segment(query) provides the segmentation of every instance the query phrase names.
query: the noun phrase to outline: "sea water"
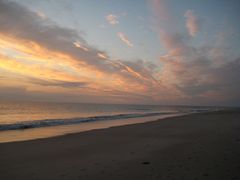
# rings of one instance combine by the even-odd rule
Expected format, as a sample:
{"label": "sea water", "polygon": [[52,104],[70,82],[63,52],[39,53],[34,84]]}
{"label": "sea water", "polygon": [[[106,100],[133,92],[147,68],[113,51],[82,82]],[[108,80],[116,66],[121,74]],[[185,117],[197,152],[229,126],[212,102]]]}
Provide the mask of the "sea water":
{"label": "sea water", "polygon": [[151,105],[140,105],[106,104],[73,103],[35,102],[0,102],[0,142],[5,142],[26,140],[50,137],[71,133],[86,131],[94,129],[105,128],[122,125],[139,123],[156,120],[162,118],[182,115],[192,113],[209,111],[218,110],[218,107],[188,106],[173,106]]}

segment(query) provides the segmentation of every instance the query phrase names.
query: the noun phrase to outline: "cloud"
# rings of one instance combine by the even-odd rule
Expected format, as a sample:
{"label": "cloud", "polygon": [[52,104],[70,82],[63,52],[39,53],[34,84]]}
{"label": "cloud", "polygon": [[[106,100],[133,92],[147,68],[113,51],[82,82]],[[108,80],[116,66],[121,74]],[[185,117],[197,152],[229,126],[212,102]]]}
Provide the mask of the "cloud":
{"label": "cloud", "polygon": [[[196,27],[197,18],[193,11],[189,11],[185,14],[186,22],[189,32],[181,33],[176,31],[172,27],[176,24],[171,17],[171,12],[167,7],[167,0],[152,0],[155,10],[164,9],[163,13],[155,12],[153,17],[158,18],[155,24],[160,41],[160,43],[165,47],[166,53],[161,55],[158,62],[152,62],[141,60],[127,61],[123,59],[115,60],[110,57],[107,52],[96,48],[88,44],[84,37],[84,33],[76,31],[72,29],[62,27],[53,22],[48,18],[43,18],[34,12],[14,2],[5,0],[0,0],[0,92],[1,97],[19,97],[34,97],[47,100],[52,98],[56,100],[61,99],[61,100],[94,102],[129,102],[180,104],[185,103],[206,104],[239,103],[240,99],[240,84],[239,80],[240,72],[240,60],[229,55],[228,48],[223,48],[216,46],[194,46],[191,37],[195,36],[199,30],[199,23]],[[120,32],[117,35],[127,46],[132,47],[134,46],[124,33]],[[221,46],[225,45],[222,39]]]}
{"label": "cloud", "polygon": [[83,63],[90,68],[106,73],[110,73],[121,72],[121,66],[117,67],[103,61],[99,58],[98,54],[103,52],[99,50],[88,45],[82,36],[77,32],[75,30],[61,27],[49,20],[40,18],[36,13],[30,11],[24,7],[14,2],[3,0],[0,3],[0,33],[5,37],[13,37],[20,41],[29,42],[33,42],[41,47],[53,52],[58,52],[67,55],[76,60],[76,64],[79,63],[79,67]]}
{"label": "cloud", "polygon": [[98,53],[97,55],[101,58],[104,59],[108,59],[108,56],[106,54],[102,53]]}
{"label": "cloud", "polygon": [[110,14],[106,16],[106,20],[107,20],[109,24],[114,25],[115,25],[119,24],[118,17],[116,15]]}
{"label": "cloud", "polygon": [[[223,103],[236,104],[240,99],[240,93],[237,91],[240,87],[240,83],[237,77],[240,77],[240,62],[239,58],[234,60],[231,59],[231,56],[226,57],[224,54],[228,54],[228,49],[222,49],[223,54],[213,55],[212,53],[217,47],[212,46],[204,47],[199,47],[197,48],[189,45],[187,42],[180,38],[175,34],[167,34],[168,37],[162,37],[162,42],[168,44],[168,53],[160,57],[160,60],[162,64],[162,70],[159,74],[158,78],[163,84],[171,89],[175,89],[185,99],[184,102],[193,102],[209,104],[210,103]],[[219,63],[219,59],[224,59],[224,62]]]}
{"label": "cloud", "polygon": [[[81,69],[80,73],[83,68],[89,69],[89,72],[94,72],[107,77],[114,74],[120,78],[129,78],[125,81],[138,81],[135,75],[129,71],[125,71],[126,65],[117,62],[109,58],[108,61],[102,61],[102,57],[99,57],[99,54],[103,54],[108,57],[107,53],[93,47],[88,44],[83,37],[83,32],[82,34],[72,29],[62,27],[56,24],[49,19],[41,19],[36,13],[31,11],[15,2],[4,0],[0,1],[0,36],[7,39],[4,43],[6,44],[9,38],[14,39],[11,43],[8,44],[10,48],[13,46],[18,46],[19,51],[27,51],[27,53],[35,54],[41,55],[36,51],[42,50],[41,56],[45,57],[48,52],[65,58],[57,58],[60,59],[66,59],[67,63],[74,64],[74,69]],[[118,33],[123,42],[124,42],[130,47],[134,46],[123,33]],[[32,49],[27,47],[32,46]]]}
{"label": "cloud", "polygon": [[168,0],[148,0],[148,1],[150,5],[151,10],[153,11],[154,17],[158,19],[158,23],[159,22],[163,23],[169,21],[171,19],[171,15],[169,11],[168,4]]}
{"label": "cloud", "polygon": [[195,14],[193,10],[187,10],[184,15],[184,16],[186,19],[186,27],[190,36],[194,37],[199,32],[200,28],[200,24],[199,19]]}
{"label": "cloud", "polygon": [[[155,86],[156,82],[149,78],[151,71],[140,61],[136,61],[134,66],[129,62],[122,59],[118,60],[114,60],[109,57],[108,53],[93,47],[88,44],[83,37],[84,33],[76,31],[72,29],[62,27],[52,21],[48,18],[43,18],[34,12],[15,2],[4,0],[0,0],[0,71],[6,71],[10,74],[16,74],[16,76],[22,77],[22,81],[18,81],[17,77],[13,76],[8,82],[1,80],[2,85],[10,86],[24,86],[30,92],[37,91],[61,93],[68,93],[74,95],[80,94],[97,95],[114,96],[115,92],[121,92],[122,96],[130,96],[140,98],[141,94],[144,100],[147,97],[152,98],[144,93],[151,91],[149,87]],[[130,47],[133,46],[122,32],[121,37]],[[25,80],[31,77],[35,79],[35,83]],[[46,84],[38,82],[36,79],[44,80]],[[87,85],[83,87],[78,82],[83,82]],[[78,90],[72,91],[73,87]],[[146,72],[150,73],[147,75],[143,74]],[[140,68],[136,68],[139,64]],[[106,93],[111,92],[111,94]]]}
{"label": "cloud", "polygon": [[47,18],[46,14],[45,14],[41,11],[36,11],[36,13],[40,18],[45,19]]}
{"label": "cloud", "polygon": [[[231,104],[239,105],[240,97],[239,88],[240,90],[240,83],[238,78],[240,75],[240,62],[239,58],[234,59],[229,51],[226,41],[221,41],[221,45],[218,43],[212,43],[215,45],[194,46],[192,42],[192,37],[196,36],[200,29],[200,24],[199,19],[192,10],[188,10],[185,14],[186,22],[186,26],[188,30],[188,33],[183,33],[177,32],[171,29],[176,23],[174,19],[170,16],[162,15],[156,16],[157,12],[153,12],[155,18],[154,24],[160,39],[160,43],[166,48],[166,53],[160,56],[161,70],[154,74],[162,86],[166,88],[162,90],[163,95],[167,91],[172,92],[174,99],[172,100],[176,103],[214,105]],[[167,6],[157,7],[162,5],[161,1],[156,1],[160,4],[155,3],[155,7],[151,10],[156,11],[164,7],[167,13],[171,14],[171,9],[166,9]],[[169,17],[164,19],[165,26],[162,25],[163,20],[162,16]],[[219,41],[218,37],[213,41],[217,42]],[[166,96],[170,97],[168,92]],[[224,44],[224,48],[220,48],[223,46]]]}
{"label": "cloud", "polygon": [[73,43],[77,48],[80,48],[85,51],[89,51],[89,49],[81,44],[81,43],[77,41]]}
{"label": "cloud", "polygon": [[27,78],[27,81],[38,85],[45,86],[53,86],[67,88],[84,88],[88,86],[88,83],[86,82],[73,82],[69,81],[55,80],[44,80],[33,78]]}
{"label": "cloud", "polygon": [[119,33],[117,34],[121,41],[123,41],[127,46],[132,47],[133,47],[133,45],[125,34],[121,32],[117,32]]}
{"label": "cloud", "polygon": [[21,40],[25,42],[33,42],[42,47],[50,51],[57,52],[68,55],[69,56],[76,61],[76,64],[79,63],[79,66],[83,63],[90,68],[106,73],[110,73],[119,71],[115,67],[111,67],[111,65],[107,64],[99,59],[97,55],[98,53],[102,53],[102,51],[88,45],[84,38],[82,37],[83,33],[82,34],[72,29],[65,28],[58,25],[48,19],[43,19],[35,13],[16,3],[4,0],[0,1],[0,24],[1,22],[0,32],[2,36],[9,37],[14,37],[19,41]]}

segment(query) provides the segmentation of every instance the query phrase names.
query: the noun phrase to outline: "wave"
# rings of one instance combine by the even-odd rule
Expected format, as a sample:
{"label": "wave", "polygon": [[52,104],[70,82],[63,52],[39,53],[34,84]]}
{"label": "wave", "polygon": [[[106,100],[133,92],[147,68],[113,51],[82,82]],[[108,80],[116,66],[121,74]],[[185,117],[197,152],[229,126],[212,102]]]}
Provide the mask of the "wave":
{"label": "wave", "polygon": [[179,113],[165,112],[156,112],[152,113],[141,113],[123,114],[111,115],[101,116],[87,117],[81,118],[61,119],[50,119],[40,120],[30,121],[26,121],[10,124],[0,124],[0,131],[9,130],[16,130],[25,129],[36,128],[52,126],[68,125],[75,124],[90,122],[106,120],[112,120],[125,119],[143,117],[155,116],[164,115],[177,114]]}

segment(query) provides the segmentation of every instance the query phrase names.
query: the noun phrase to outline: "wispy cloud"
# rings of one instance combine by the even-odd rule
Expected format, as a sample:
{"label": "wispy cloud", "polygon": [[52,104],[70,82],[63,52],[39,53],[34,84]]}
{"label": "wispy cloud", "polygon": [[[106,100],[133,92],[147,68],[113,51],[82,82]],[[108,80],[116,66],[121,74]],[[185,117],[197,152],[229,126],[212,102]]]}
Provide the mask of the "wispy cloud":
{"label": "wispy cloud", "polygon": [[74,46],[81,49],[85,51],[89,51],[90,50],[79,42],[77,41],[72,44],[76,45]]}
{"label": "wispy cloud", "polygon": [[[163,18],[161,14],[157,16],[159,8],[160,9],[167,6],[162,6],[162,0],[151,0],[158,3],[152,4],[152,8],[155,20],[155,29],[158,29],[157,34],[159,35],[160,41],[166,48],[166,53],[159,58],[162,66],[161,71],[156,75],[162,86],[166,88],[163,92],[169,91],[169,93],[165,95],[169,97],[170,93],[174,94],[174,102],[205,104],[218,103],[237,103],[240,98],[240,93],[236,91],[240,88],[239,79],[235,78],[240,75],[240,62],[239,58],[234,58],[226,55],[230,53],[224,42],[223,43],[225,48],[221,48],[221,46],[215,45],[210,45],[198,47],[194,46],[190,37],[196,36],[200,29],[200,24],[199,19],[192,10],[189,10],[185,13],[187,33],[177,32],[168,27],[173,27],[176,23],[174,18],[169,17],[168,19],[163,20]],[[171,14],[171,9],[164,9],[169,14]],[[218,42],[218,37],[213,41]],[[164,21],[164,27],[162,23]]]}
{"label": "wispy cloud", "polygon": [[97,54],[98,56],[99,57],[103,59],[107,59],[109,57],[105,54],[103,53],[99,53]]}
{"label": "wispy cloud", "polygon": [[186,19],[186,27],[188,31],[190,36],[194,37],[199,32],[200,26],[199,18],[196,16],[193,10],[187,10],[184,15],[184,16]]}
{"label": "wispy cloud", "polygon": [[[67,93],[72,96],[86,95],[89,97],[96,96],[108,99],[110,97],[116,102],[124,97],[131,99],[151,98],[147,92],[150,91],[149,87],[155,86],[156,82],[151,79],[152,71],[145,66],[145,64],[136,61],[134,66],[127,61],[111,59],[107,53],[94,47],[89,45],[83,37],[81,33],[71,29],[62,27],[56,24],[49,19],[40,17],[38,14],[15,2],[3,0],[0,3],[0,39],[0,75],[5,77],[0,81],[0,92],[3,87],[9,86],[17,88],[22,87],[29,93],[35,92],[54,93]],[[131,48],[132,45],[125,35],[121,33],[121,37]],[[9,77],[9,74],[16,74],[20,77],[26,80],[18,81],[16,76]],[[30,78],[35,79],[31,82],[27,81]],[[44,84],[41,80],[48,82]],[[84,88],[81,86],[84,81]],[[8,76],[8,81],[5,80]]]}
{"label": "wispy cloud", "polygon": [[133,47],[133,45],[126,35],[124,33],[120,32],[117,33],[117,34],[121,41],[123,41],[127,46],[132,47]]}
{"label": "wispy cloud", "polygon": [[[4,0],[0,0],[0,98],[5,97],[20,97],[29,98],[35,94],[38,97],[47,99],[52,98],[66,100],[66,98],[72,101],[113,102],[129,103],[133,102],[156,103],[183,103],[194,102],[198,104],[205,102],[240,102],[240,78],[240,59],[230,56],[223,39],[221,38],[221,46],[195,46],[191,37],[196,36],[200,27],[198,18],[192,10],[188,10],[185,14],[187,31],[180,32],[176,32],[178,28],[173,28],[176,24],[171,12],[168,8],[168,0],[151,0],[156,20],[155,24],[161,45],[165,46],[165,54],[162,54],[157,62],[152,62],[141,60],[141,59],[129,61],[122,59],[115,60],[106,52],[88,44],[81,32],[71,29],[62,27],[56,24],[49,19],[42,16],[13,1]],[[128,47],[133,47],[133,43],[129,39],[122,31],[116,34]],[[115,25],[118,23],[118,18],[113,16],[109,19],[109,23]]]}
{"label": "wispy cloud", "polygon": [[115,25],[119,24],[118,17],[116,15],[110,14],[106,16],[106,20],[107,20],[109,24],[114,25]]}
{"label": "wispy cloud", "polygon": [[41,11],[36,11],[36,13],[40,18],[45,19],[47,18],[46,14]]}

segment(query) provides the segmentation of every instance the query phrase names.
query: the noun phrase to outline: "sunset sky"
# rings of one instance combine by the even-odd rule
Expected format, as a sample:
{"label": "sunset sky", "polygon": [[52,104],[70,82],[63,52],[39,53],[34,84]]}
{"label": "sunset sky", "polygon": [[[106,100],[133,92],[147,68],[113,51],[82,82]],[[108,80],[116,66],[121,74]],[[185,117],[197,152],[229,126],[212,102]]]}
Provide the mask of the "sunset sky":
{"label": "sunset sky", "polygon": [[0,100],[19,100],[42,101],[117,103],[158,104],[215,105],[240,105],[240,0],[234,0],[40,0],[0,0]]}

